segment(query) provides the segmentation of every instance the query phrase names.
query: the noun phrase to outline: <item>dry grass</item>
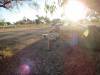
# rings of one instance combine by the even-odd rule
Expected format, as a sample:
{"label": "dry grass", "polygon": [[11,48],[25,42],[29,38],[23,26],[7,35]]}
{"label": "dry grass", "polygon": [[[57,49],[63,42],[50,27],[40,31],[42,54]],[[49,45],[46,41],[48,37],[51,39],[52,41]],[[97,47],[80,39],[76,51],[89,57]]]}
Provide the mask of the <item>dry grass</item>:
{"label": "dry grass", "polygon": [[0,56],[1,54],[4,58],[8,58],[13,56],[13,53],[12,48],[11,50],[8,46],[6,49],[0,51]]}
{"label": "dry grass", "polygon": [[47,28],[49,26],[46,24],[25,24],[23,25],[18,25],[10,27],[0,27],[0,32],[5,32],[14,31],[18,31],[27,30],[34,29]]}

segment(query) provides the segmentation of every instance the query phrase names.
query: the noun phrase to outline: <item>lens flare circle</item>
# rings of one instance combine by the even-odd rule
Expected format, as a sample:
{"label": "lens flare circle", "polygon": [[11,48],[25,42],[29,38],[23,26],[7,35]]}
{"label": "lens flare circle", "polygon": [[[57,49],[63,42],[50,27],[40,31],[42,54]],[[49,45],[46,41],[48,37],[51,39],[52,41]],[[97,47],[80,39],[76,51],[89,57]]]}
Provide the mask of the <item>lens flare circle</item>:
{"label": "lens flare circle", "polygon": [[22,64],[20,67],[20,74],[23,75],[28,75],[30,73],[30,69],[29,65],[25,64]]}

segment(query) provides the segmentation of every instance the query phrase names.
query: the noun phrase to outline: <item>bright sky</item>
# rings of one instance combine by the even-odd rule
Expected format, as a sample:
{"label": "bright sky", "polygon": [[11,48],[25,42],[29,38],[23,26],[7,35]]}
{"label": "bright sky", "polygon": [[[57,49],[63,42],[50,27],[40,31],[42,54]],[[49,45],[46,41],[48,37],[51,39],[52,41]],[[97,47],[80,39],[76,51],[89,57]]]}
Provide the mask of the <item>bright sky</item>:
{"label": "bright sky", "polygon": [[[18,8],[17,7],[16,5],[13,9],[9,10],[7,10],[3,8],[0,8],[0,19],[5,19],[5,21],[8,21],[12,23],[23,19],[25,17],[32,20],[36,19],[36,15],[45,16],[46,15],[44,9],[44,6],[45,0],[37,0],[39,1],[35,0],[28,0],[24,1],[23,5]],[[68,4],[67,2],[64,10],[65,12],[65,16],[66,18],[71,20],[74,21],[75,21],[85,18],[86,12],[88,11],[84,10],[87,8],[81,3],[77,1],[79,0],[69,0]],[[56,3],[57,8],[55,12],[54,11],[53,15],[49,15],[51,14],[49,12],[47,15],[50,19],[58,18],[61,18],[61,14],[63,13],[63,9],[60,8],[57,4],[57,0],[48,0],[48,4],[52,4],[52,1],[55,1]],[[34,6],[33,8],[32,4],[33,6],[32,1],[37,1],[40,6],[41,7],[37,10]]]}
{"label": "bright sky", "polygon": [[[25,17],[32,20],[36,19],[36,15],[45,16],[46,15],[44,9],[44,5],[45,1],[44,3],[45,0],[38,0],[38,2],[38,3],[40,6],[40,8],[38,10],[34,7],[32,5],[32,1],[37,1],[37,0],[31,0],[29,1],[25,1],[22,6],[21,6],[17,8],[17,7],[16,5],[13,9],[9,10],[8,10],[4,8],[0,8],[0,19],[5,19],[5,21],[8,21],[12,23],[23,19],[23,17]],[[60,8],[59,8],[57,9],[56,9],[55,13],[51,16],[49,12],[47,15],[50,19],[56,18],[60,18],[61,14],[61,12],[58,13],[58,12]],[[51,4],[52,2],[54,0],[51,0]],[[49,1],[48,3],[50,3]]]}

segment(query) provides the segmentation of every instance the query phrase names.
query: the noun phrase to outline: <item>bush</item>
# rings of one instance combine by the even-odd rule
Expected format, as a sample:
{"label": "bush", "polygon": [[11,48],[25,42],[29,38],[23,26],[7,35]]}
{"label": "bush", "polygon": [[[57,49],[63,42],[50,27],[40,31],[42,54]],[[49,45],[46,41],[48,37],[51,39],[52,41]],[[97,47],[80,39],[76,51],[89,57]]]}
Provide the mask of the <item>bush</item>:
{"label": "bush", "polygon": [[4,22],[0,22],[0,26],[3,26],[4,24]]}

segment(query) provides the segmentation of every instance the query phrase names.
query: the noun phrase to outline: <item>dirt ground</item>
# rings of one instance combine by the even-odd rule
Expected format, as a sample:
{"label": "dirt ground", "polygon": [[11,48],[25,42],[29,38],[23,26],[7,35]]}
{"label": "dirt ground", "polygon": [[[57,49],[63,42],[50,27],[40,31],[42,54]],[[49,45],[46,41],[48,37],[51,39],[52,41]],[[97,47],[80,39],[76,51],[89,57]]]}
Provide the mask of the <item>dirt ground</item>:
{"label": "dirt ground", "polygon": [[[75,41],[72,42],[73,38],[70,37],[72,36],[66,35],[60,35],[61,37],[54,40],[50,42],[50,48],[48,48],[48,39],[43,38],[39,40],[34,43],[32,43],[24,48],[19,51],[21,52],[19,52],[15,55],[9,59],[7,59],[0,61],[0,75],[99,75],[99,61],[98,56],[99,58],[99,52],[97,56],[96,53],[94,50],[90,50],[92,49],[86,47],[87,45],[86,39],[84,39],[82,40],[79,36],[77,40],[76,33],[75,35]],[[20,70],[20,68],[22,65],[26,65],[28,69],[22,68]],[[44,30],[40,30],[40,32]],[[23,71],[24,69],[24,73]]]}
{"label": "dirt ground", "polygon": [[25,48],[20,52],[14,56],[9,60],[4,60],[6,61],[0,62],[2,63],[0,71],[0,75],[20,75],[19,68],[21,64],[25,64],[30,66],[31,70],[30,68],[31,72],[27,75],[95,75],[96,71],[95,70],[95,64],[94,60],[91,55],[90,55],[85,51],[87,50],[84,50],[79,47],[72,47],[74,48],[70,47],[70,46],[67,42],[67,41],[60,39],[53,42],[52,42],[51,46],[52,45],[50,49],[48,51],[48,47],[47,45],[48,41],[44,39],[42,39],[42,40],[30,45],[31,46],[29,46]]}

